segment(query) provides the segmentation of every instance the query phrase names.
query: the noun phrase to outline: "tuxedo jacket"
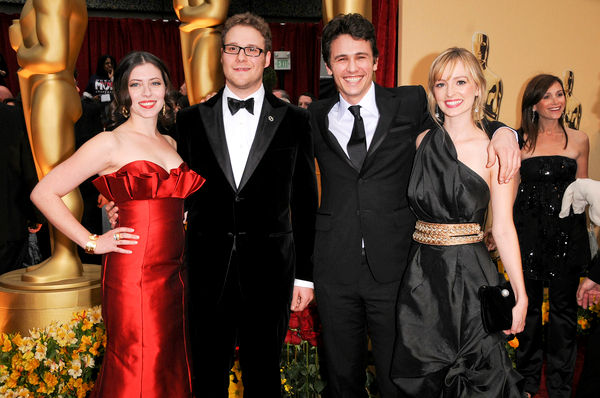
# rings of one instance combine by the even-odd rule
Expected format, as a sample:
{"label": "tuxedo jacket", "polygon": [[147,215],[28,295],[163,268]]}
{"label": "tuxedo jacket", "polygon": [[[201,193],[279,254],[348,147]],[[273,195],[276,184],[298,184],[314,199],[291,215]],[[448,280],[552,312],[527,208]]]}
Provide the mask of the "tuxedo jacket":
{"label": "tuxedo jacket", "polygon": [[289,301],[294,278],[312,281],[312,255],[314,239],[314,222],[317,203],[317,191],[314,170],[314,155],[308,113],[304,110],[288,104],[266,92],[256,133],[239,186],[235,186],[224,130],[222,106],[223,94],[222,90],[208,101],[180,111],[177,117],[177,130],[178,152],[190,168],[207,179],[202,188],[187,199],[188,217],[186,263],[193,288],[202,291],[202,296],[210,300],[219,300],[228,274],[232,256],[236,256],[237,274],[243,297],[282,304],[278,298]]}
{"label": "tuxedo jacket", "polygon": [[[426,93],[421,86],[405,86],[394,88],[384,88],[375,84],[375,97],[380,117],[361,170],[356,170],[328,127],[328,113],[338,101],[338,97],[315,102],[309,108],[315,144],[315,152],[321,175],[321,203],[317,214],[314,261],[315,265],[314,276],[316,282],[347,284],[355,281],[361,266],[361,239],[364,240],[364,249],[371,272],[378,282],[385,283],[399,280],[405,271],[416,220],[408,204],[407,191],[414,156],[416,151],[415,144],[418,134],[435,126],[433,119],[429,116]],[[503,124],[494,121],[486,130],[493,131]]]}

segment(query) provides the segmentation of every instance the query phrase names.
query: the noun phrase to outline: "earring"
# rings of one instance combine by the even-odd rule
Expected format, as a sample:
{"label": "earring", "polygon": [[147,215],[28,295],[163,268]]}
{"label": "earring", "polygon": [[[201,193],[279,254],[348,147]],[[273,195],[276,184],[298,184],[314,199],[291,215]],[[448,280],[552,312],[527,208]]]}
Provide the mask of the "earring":
{"label": "earring", "polygon": [[166,104],[163,104],[162,112],[162,116],[165,117],[166,115]]}
{"label": "earring", "polygon": [[532,109],[532,113],[531,122],[534,123],[535,123],[536,111]]}
{"label": "earring", "polygon": [[121,110],[121,114],[126,118],[130,117],[129,116],[129,111],[126,106],[122,106]]}
{"label": "earring", "polygon": [[440,113],[439,115],[440,110],[438,105],[436,105],[435,110],[435,115],[436,119],[438,119],[439,121],[440,117]]}
{"label": "earring", "polygon": [[477,105],[476,104],[474,111],[476,114],[479,112],[479,109]]}

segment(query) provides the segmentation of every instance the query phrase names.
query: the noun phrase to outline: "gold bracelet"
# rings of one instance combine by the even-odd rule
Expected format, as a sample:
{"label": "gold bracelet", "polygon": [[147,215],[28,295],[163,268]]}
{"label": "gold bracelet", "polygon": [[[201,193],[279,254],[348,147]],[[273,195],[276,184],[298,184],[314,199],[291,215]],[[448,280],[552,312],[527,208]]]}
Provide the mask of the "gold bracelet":
{"label": "gold bracelet", "polygon": [[85,248],[85,252],[89,254],[94,254],[96,247],[96,242],[98,238],[98,234],[94,234],[89,236],[89,241],[86,243]]}

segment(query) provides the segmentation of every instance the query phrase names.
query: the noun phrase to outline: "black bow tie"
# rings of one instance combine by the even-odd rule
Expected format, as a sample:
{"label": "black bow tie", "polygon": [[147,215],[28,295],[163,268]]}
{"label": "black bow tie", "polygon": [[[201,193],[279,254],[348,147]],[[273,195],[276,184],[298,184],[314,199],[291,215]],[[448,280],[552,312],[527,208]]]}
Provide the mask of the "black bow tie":
{"label": "black bow tie", "polygon": [[228,96],[227,100],[229,109],[232,115],[235,115],[241,108],[245,108],[250,114],[255,114],[253,113],[254,103],[254,98],[250,98],[246,100],[238,100],[234,98]]}

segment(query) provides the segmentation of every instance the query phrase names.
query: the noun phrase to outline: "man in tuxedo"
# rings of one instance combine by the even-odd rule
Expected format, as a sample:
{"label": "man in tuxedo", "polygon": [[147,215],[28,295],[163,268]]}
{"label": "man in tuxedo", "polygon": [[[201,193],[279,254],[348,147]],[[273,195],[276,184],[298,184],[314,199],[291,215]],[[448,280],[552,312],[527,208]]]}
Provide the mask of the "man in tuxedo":
{"label": "man in tuxedo", "polygon": [[[315,146],[315,153],[321,173],[321,201],[316,220],[314,286],[323,328],[324,345],[328,374],[328,386],[333,397],[365,397],[365,362],[367,351],[367,333],[371,339],[380,393],[383,398],[395,397],[399,394],[389,377],[395,331],[395,309],[400,280],[406,268],[415,219],[409,207],[406,195],[415,149],[415,140],[418,134],[435,126],[428,112],[426,93],[421,86],[409,86],[387,89],[372,83],[373,72],[377,70],[377,51],[374,27],[359,13],[335,16],[323,29],[322,50],[328,73],[332,75],[340,95],[314,103],[309,107]],[[518,170],[519,154],[517,141],[512,130],[496,132],[489,149],[492,166],[498,150],[502,166],[501,179],[508,179]]]}
{"label": "man in tuxedo", "polygon": [[178,152],[191,168],[206,179],[204,186],[187,200],[188,218],[186,258],[190,289],[189,320],[196,396],[226,397],[234,349],[238,343],[245,397],[279,397],[281,389],[279,360],[291,310],[301,311],[312,299],[312,257],[317,196],[313,148],[308,112],[282,101],[265,90],[262,84],[263,69],[269,65],[271,54],[271,33],[265,21],[256,15],[246,13],[232,16],[225,23],[222,35],[221,61],[225,78],[225,87],[207,101],[179,112],[177,120]]}

